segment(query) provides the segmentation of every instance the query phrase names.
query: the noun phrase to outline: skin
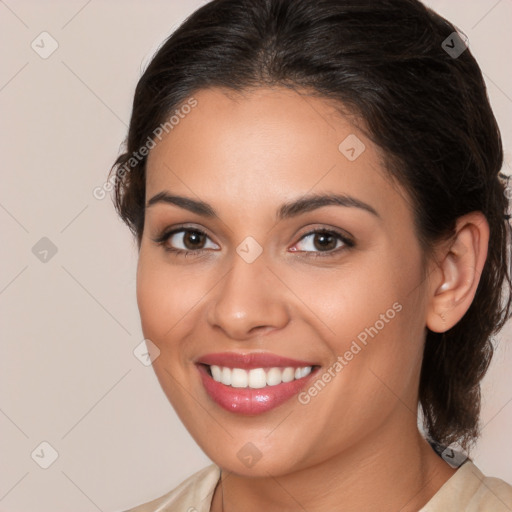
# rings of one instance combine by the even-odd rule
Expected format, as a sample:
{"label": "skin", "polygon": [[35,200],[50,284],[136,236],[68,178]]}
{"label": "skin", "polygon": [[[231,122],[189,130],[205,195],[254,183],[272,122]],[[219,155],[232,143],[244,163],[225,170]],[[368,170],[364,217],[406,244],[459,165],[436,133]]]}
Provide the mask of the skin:
{"label": "skin", "polygon": [[[137,297],[143,332],[161,351],[153,363],[159,382],[186,428],[208,456],[223,469],[223,484],[215,489],[211,511],[280,511],[414,511],[424,505],[455,472],[430,447],[417,430],[417,393],[426,326],[440,333],[458,322],[470,306],[486,256],[489,229],[482,215],[476,212],[458,220],[455,239],[437,246],[435,256],[424,268],[423,253],[414,229],[410,201],[404,191],[386,176],[379,149],[329,102],[282,88],[261,88],[237,95],[214,88],[193,94],[199,104],[150,151],[147,164],[146,200],[163,191],[204,201],[214,208],[218,217],[208,218],[175,205],[158,203],[147,208],[137,270]],[[320,375],[345,353],[361,331],[371,326],[397,302],[403,307],[306,406],[295,398],[262,415],[242,416],[226,411],[211,400],[204,389],[194,361],[204,354],[224,351],[247,352],[264,351],[320,364]],[[274,214],[283,203],[315,192],[347,194],[367,203],[378,212],[378,217],[360,208],[330,205],[278,222]],[[174,255],[153,241],[162,231],[183,224],[204,231],[208,237],[188,241],[187,232],[177,233],[165,243],[180,249],[206,248],[202,255]],[[315,258],[310,254],[327,254],[315,235],[303,236],[318,228],[343,230],[356,242],[352,248],[334,240],[327,256]],[[367,147],[355,161],[349,161],[337,147],[349,134],[355,134]],[[248,235],[255,239],[264,252],[249,264],[235,250]],[[244,465],[236,454],[250,441],[262,456],[251,468]]]}

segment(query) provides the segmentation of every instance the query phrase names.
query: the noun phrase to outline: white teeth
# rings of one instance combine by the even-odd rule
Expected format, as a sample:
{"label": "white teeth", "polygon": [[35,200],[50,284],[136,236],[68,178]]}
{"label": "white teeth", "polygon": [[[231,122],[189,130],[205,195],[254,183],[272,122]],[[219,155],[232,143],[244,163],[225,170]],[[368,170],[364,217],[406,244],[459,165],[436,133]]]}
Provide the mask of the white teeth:
{"label": "white teeth", "polygon": [[248,386],[255,389],[262,388],[266,386],[266,375],[265,371],[261,368],[252,369],[248,372],[249,376],[248,381]]}
{"label": "white teeth", "polygon": [[266,372],[266,381],[267,385],[272,386],[280,384],[282,381],[282,370],[279,368],[276,367],[272,368]]}
{"label": "white teeth", "polygon": [[295,376],[295,369],[291,367],[286,367],[288,368],[285,368],[282,374],[282,381],[285,382],[290,382],[294,380]]}
{"label": "white teeth", "polygon": [[243,388],[247,387],[248,383],[248,372],[242,369],[236,368],[231,369],[231,387]]}
{"label": "white teeth", "polygon": [[304,377],[308,375],[311,371],[311,367],[304,367],[300,369],[301,371],[301,377]]}
{"label": "white teeth", "polygon": [[221,382],[222,378],[222,371],[220,367],[212,365],[211,367],[210,365],[210,369],[214,380],[218,382]]}
{"label": "white teeth", "polygon": [[248,388],[258,389],[267,386],[274,386],[284,382],[288,382],[305,377],[313,370],[311,366],[299,368],[288,367],[284,368],[274,367],[267,370],[260,368],[248,370],[237,368],[220,367],[216,365],[211,365],[210,368],[213,379],[217,382],[237,388]]}
{"label": "white teeth", "polygon": [[231,375],[231,369],[226,367],[223,367],[221,370],[221,378],[220,382],[224,383],[227,385],[231,385],[232,380]]}

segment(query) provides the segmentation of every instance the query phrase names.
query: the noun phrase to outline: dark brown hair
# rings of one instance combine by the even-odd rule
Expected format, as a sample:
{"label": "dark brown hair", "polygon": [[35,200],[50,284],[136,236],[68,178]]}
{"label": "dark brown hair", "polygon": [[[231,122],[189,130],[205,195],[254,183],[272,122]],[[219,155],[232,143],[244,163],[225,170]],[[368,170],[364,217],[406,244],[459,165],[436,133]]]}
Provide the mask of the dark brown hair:
{"label": "dark brown hair", "polygon": [[400,183],[407,192],[415,220],[417,235],[427,256],[436,242],[453,235],[456,218],[473,211],[483,211],[491,228],[488,255],[473,303],[456,326],[441,334],[427,331],[420,381],[419,396],[427,437],[445,445],[456,441],[466,449],[479,436],[480,382],[487,370],[493,353],[492,336],[502,328],[511,312],[510,227],[506,215],[508,203],[499,173],[503,162],[501,138],[479,66],[455,26],[416,0],[214,0],[194,12],[161,46],[140,79],[136,88],[126,148],[114,164],[115,208],[132,231],[140,248],[144,223],[146,157],[133,160],[133,155],[155,138],[156,130],[197,91],[215,86],[238,92],[261,86],[281,86],[304,91],[335,102],[341,111],[354,113],[368,129],[368,137],[383,150],[389,175]]}

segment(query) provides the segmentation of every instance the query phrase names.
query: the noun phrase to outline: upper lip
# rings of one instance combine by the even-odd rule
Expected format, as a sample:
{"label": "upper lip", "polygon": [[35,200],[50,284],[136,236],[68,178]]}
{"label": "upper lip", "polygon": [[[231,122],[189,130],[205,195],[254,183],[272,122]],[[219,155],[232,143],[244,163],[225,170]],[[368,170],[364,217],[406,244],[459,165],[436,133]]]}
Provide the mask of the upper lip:
{"label": "upper lip", "polygon": [[300,367],[315,366],[315,363],[293,359],[276,355],[268,352],[256,352],[243,354],[232,352],[225,352],[221,353],[212,353],[199,357],[196,361],[197,364],[213,365],[232,368],[251,369],[269,367]]}

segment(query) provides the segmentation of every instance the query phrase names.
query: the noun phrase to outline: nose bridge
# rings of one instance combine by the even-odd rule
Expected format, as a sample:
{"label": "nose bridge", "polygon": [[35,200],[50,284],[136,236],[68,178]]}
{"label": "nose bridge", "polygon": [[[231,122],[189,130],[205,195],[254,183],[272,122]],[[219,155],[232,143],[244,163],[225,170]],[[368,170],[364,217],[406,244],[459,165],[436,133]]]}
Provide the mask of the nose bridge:
{"label": "nose bridge", "polygon": [[232,260],[231,268],[219,284],[211,305],[209,317],[210,324],[220,326],[231,338],[245,338],[252,329],[267,327],[282,328],[288,322],[287,308],[281,284],[267,267],[268,261],[260,249],[259,254],[255,252],[257,248],[249,240],[241,243],[237,248]]}

